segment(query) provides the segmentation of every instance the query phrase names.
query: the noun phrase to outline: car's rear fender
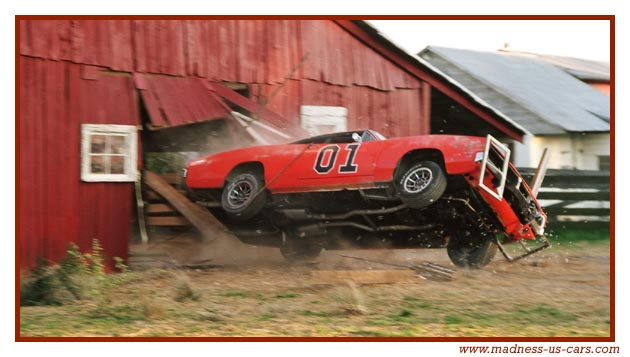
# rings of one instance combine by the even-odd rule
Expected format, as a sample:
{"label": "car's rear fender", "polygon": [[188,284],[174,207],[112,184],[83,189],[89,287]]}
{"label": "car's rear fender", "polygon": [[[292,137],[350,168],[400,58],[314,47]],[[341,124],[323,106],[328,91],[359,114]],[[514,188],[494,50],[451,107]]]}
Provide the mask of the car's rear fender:
{"label": "car's rear fender", "polygon": [[382,153],[376,163],[375,181],[390,181],[395,178],[397,173],[404,171],[405,165],[418,161],[430,160],[438,162],[445,170],[447,174],[455,175],[464,174],[478,170],[478,165],[475,161],[475,157],[478,152],[483,153],[485,141],[483,138],[442,135],[425,136],[390,139],[387,146],[383,147]]}

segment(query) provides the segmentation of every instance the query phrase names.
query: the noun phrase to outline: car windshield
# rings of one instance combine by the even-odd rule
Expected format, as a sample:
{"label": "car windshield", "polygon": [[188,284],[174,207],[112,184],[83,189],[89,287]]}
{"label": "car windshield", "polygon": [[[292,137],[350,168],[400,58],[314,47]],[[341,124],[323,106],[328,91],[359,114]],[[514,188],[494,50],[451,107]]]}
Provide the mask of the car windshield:
{"label": "car windshield", "polygon": [[369,130],[360,130],[358,131],[351,131],[338,133],[326,134],[296,141],[292,144],[316,144],[325,143],[323,144],[332,143],[346,143],[363,142],[385,140],[386,138],[381,134],[375,131]]}

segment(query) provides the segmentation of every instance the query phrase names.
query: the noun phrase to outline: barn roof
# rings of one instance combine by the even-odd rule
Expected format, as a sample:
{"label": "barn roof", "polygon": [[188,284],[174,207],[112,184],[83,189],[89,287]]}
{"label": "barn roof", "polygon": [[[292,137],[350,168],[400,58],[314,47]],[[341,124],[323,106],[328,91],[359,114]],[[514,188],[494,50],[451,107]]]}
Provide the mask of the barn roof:
{"label": "barn roof", "polygon": [[596,90],[563,69],[549,63],[549,60],[507,52],[486,52],[430,46],[419,53],[422,57],[476,94],[495,108],[521,125],[535,135],[556,134],[564,134],[570,132],[610,132],[610,98]]}

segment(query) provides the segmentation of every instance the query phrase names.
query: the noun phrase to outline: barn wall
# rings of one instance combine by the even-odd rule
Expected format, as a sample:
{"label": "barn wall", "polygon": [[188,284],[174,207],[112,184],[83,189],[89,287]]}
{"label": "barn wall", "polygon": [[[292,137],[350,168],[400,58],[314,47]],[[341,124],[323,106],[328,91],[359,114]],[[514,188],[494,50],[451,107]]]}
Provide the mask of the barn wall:
{"label": "barn wall", "polygon": [[96,80],[81,79],[83,66],[71,63],[20,57],[20,89],[19,192],[20,263],[24,267],[32,266],[37,256],[54,261],[64,257],[68,242],[75,242],[83,249],[89,249],[93,238],[99,239],[110,261],[115,256],[126,258],[133,197],[133,183],[86,183],[80,181],[80,162],[81,158],[80,127],[81,123],[104,124],[138,124],[137,99],[130,76],[98,76]]}
{"label": "barn wall", "polygon": [[[200,77],[215,82],[237,82],[249,85],[252,98],[263,104],[275,89],[280,88],[268,107],[298,125],[300,105],[333,105],[347,107],[349,129],[374,128],[388,137],[428,133],[428,109],[422,105],[428,86],[392,63],[351,35],[333,21],[301,20],[20,20],[20,171],[19,204],[20,252],[22,265],[31,265],[37,255],[55,261],[63,256],[68,242],[73,241],[86,250],[94,237],[100,239],[108,256],[126,256],[133,199],[133,185],[129,183],[84,183],[80,181],[80,123],[139,124],[138,99],[130,73],[146,73],[185,77]],[[84,65],[98,66],[116,72],[106,75]]]}
{"label": "barn wall", "polygon": [[[348,108],[348,129],[374,129],[389,137],[428,134],[428,127],[424,121],[421,101],[422,89],[400,89],[393,91],[380,91],[368,87],[354,86],[347,87],[309,80],[298,81],[290,80],[281,87],[269,104],[270,109],[282,115],[292,124],[299,125],[300,121],[299,107],[302,105],[341,106]],[[263,85],[252,88],[252,93],[259,92],[261,97],[269,97],[280,85]]]}
{"label": "barn wall", "polygon": [[225,81],[250,84],[250,95],[261,103],[281,84],[282,88],[270,102],[269,108],[281,114],[293,123],[299,123],[299,105],[339,105],[349,108],[348,128],[374,128],[389,136],[410,135],[428,133],[428,116],[422,108],[422,82],[398,67],[348,33],[333,21],[309,20],[147,20],[38,21],[21,21],[21,54],[31,56],[103,66],[119,71],[202,77],[217,82]]}

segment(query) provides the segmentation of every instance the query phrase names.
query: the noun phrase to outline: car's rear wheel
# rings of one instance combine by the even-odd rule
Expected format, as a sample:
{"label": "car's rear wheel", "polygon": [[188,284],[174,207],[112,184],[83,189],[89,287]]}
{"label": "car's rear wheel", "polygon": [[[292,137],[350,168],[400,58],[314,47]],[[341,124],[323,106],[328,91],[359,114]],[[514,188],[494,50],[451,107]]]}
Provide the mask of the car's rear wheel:
{"label": "car's rear wheel", "polygon": [[316,243],[307,241],[301,241],[289,234],[285,234],[285,238],[287,238],[280,247],[280,252],[287,261],[291,263],[301,263],[310,262],[316,259],[320,255],[323,250],[322,246]]}
{"label": "car's rear wheel", "polygon": [[412,208],[423,208],[429,206],[441,197],[445,190],[447,185],[446,175],[440,165],[432,161],[422,161],[408,169],[403,173],[397,181],[397,187],[400,198],[406,205]]}
{"label": "car's rear wheel", "polygon": [[230,179],[223,190],[221,199],[222,207],[229,216],[235,219],[242,221],[247,220],[257,215],[262,209],[266,201],[266,191],[263,189],[264,185],[264,180],[259,174],[253,173],[241,173]]}
{"label": "car's rear wheel", "polygon": [[469,268],[473,268],[477,269],[486,266],[493,258],[497,251],[497,246],[494,235],[489,233],[482,233],[477,230],[465,229],[461,229],[453,233],[447,245],[447,252],[449,257],[454,264],[459,267]]}

